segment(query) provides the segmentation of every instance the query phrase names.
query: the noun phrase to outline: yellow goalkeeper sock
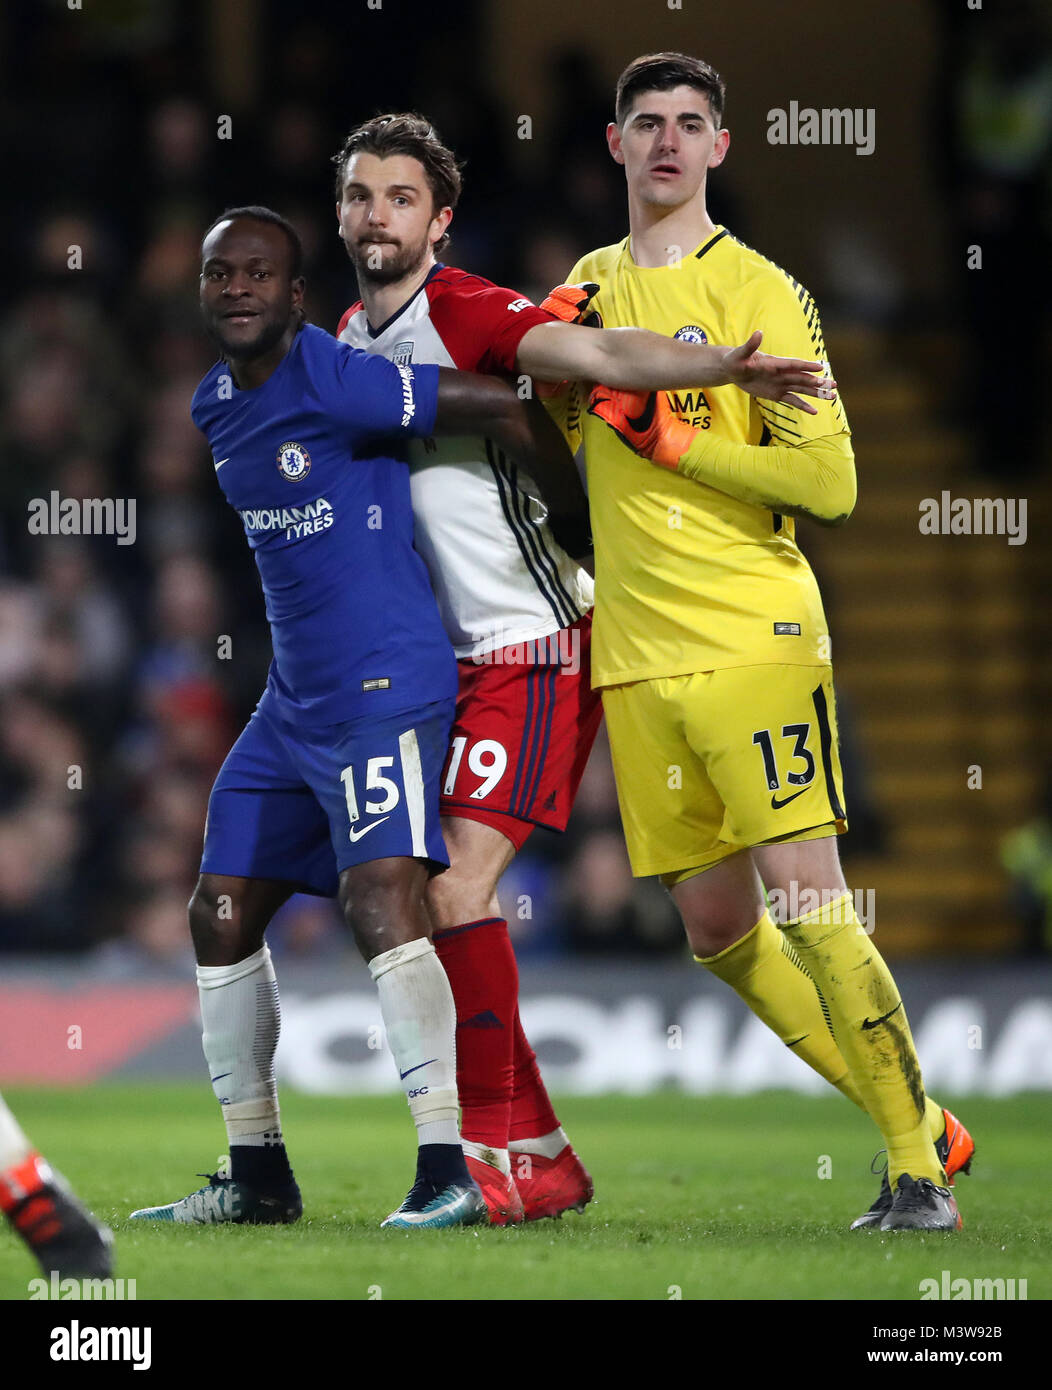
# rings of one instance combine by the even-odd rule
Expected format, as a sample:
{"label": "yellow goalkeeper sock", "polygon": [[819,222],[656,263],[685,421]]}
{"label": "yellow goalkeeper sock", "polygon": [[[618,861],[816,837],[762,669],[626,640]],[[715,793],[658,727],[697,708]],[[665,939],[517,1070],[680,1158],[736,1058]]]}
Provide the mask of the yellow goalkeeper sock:
{"label": "yellow goalkeeper sock", "polygon": [[835,1041],[826,1005],[794,947],[781,933],[766,910],[760,920],[744,937],[713,957],[695,959],[732,988],[750,1008],[796,1055],[862,1109],[866,1107]]}
{"label": "yellow goalkeeper sock", "polygon": [[946,1128],[945,1116],[937,1101],[926,1095],[926,1120],[930,1136],[934,1144],[942,1136]]}
{"label": "yellow goalkeeper sock", "polygon": [[850,892],[784,926],[783,930],[826,1000],[838,1047],[867,1110],[884,1135],[888,1151],[888,1176],[893,1188],[903,1173],[945,1184],[946,1178],[934,1149],[929,1107],[904,1007],[889,970],[857,918]]}
{"label": "yellow goalkeeper sock", "polygon": [[[793,945],[766,913],[747,935],[713,957],[694,959],[734,989],[752,1011],[809,1066],[863,1111],[866,1105],[855,1084],[835,1040],[827,1006]],[[926,1117],[931,1141],[939,1140],[946,1126],[943,1111],[935,1100],[926,1096]]]}

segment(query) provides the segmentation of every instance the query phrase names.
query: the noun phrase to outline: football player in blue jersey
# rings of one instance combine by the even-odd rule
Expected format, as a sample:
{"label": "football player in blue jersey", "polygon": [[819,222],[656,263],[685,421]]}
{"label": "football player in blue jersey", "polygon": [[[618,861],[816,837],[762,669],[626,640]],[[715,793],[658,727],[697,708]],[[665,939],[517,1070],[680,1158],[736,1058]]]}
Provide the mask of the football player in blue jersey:
{"label": "football player in blue jersey", "polygon": [[543,410],[502,380],[425,365],[400,365],[346,346],[303,319],[302,249],[294,227],[266,207],[228,210],[206,231],[199,292],[205,324],[223,354],[195,391],[191,414],[211,446],[219,486],[242,519],[264,591],[274,655],[265,692],[220,771],[209,801],[201,875],[188,910],[197,959],[205,1057],[228,1132],[231,1171],[179,1201],[134,1212],[134,1218],[191,1223],[274,1223],[296,1221],[303,1207],[283,1143],[273,1066],[280,1020],[276,981],[264,933],[276,910],[296,891],[335,896],[378,987],[386,1033],[415,1124],[419,1143],[416,1180],[403,1205],[382,1224],[408,1229],[487,1221],[487,1206],[467,1170],[459,1138],[452,993],[431,941],[424,893],[430,876],[449,865],[439,826],[439,780],[454,710],[458,670],[422,560],[414,548],[408,464],[398,456],[400,438],[483,432],[523,463],[545,491],[553,526],[573,554],[587,553],[587,505],[569,451]]}

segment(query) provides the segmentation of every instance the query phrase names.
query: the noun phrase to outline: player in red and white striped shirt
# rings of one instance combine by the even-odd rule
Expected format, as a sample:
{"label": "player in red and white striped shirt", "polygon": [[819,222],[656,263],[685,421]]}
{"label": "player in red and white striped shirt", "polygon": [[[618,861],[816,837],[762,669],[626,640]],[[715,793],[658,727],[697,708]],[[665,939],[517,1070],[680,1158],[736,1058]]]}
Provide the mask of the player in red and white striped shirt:
{"label": "player in red and white striped shirt", "polygon": [[[573,469],[557,479],[533,479],[485,438],[412,441],[410,459],[417,548],[426,561],[461,672],[457,711],[442,788],[442,828],[452,867],[431,880],[428,892],[436,949],[447,971],[457,1008],[457,1072],[465,1153],[497,1225],[584,1208],[593,1186],[554,1114],[518,1015],[518,970],[496,893],[499,879],[536,824],[563,830],[601,718],[599,698],[591,689],[588,658],[593,587],[578,558],[590,547],[570,512],[585,500]],[[438,261],[461,187],[455,158],[420,116],[386,114],[353,130],[335,159],[339,231],[356,270],[362,298],[342,316],[337,334],[344,342],[391,358],[554,382],[570,379],[645,390],[737,384],[753,393],[783,399],[793,390],[817,395],[816,364],[769,358],[756,352],[754,340],[737,349],[687,344],[634,328],[600,333],[562,319],[557,298],[550,313],[512,291]]]}

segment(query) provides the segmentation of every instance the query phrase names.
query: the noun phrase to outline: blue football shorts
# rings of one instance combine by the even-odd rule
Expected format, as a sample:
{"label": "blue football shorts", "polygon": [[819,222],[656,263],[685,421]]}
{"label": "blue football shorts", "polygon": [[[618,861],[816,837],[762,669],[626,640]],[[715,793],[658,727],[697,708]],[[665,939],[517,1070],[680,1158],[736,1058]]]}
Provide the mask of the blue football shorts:
{"label": "blue football shorts", "polygon": [[434,870],[449,866],[439,820],[440,775],[447,755],[455,701],[443,699],[406,712],[364,718],[324,728],[302,729],[277,718],[267,691],[224,762],[211,792],[205,830],[201,873],[287,881],[302,892],[334,897],[342,869],[385,857],[406,856],[430,861]]}

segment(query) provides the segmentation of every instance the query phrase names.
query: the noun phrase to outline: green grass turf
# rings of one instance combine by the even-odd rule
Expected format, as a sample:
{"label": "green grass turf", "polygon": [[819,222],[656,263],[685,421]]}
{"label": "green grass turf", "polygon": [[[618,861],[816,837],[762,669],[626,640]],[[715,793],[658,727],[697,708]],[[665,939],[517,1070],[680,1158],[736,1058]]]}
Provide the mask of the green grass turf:
{"label": "green grass turf", "polygon": [[[974,1174],[957,1182],[965,1229],[957,1235],[883,1235],[845,1229],[877,1193],[867,1167],[878,1142],[867,1119],[843,1101],[775,1094],[697,1099],[670,1092],[646,1097],[567,1099],[559,1115],[595,1179],[597,1195],[587,1213],[510,1229],[480,1228],[410,1234],[378,1230],[379,1221],[400,1202],[413,1177],[412,1131],[402,1098],[334,1099],[282,1093],[283,1124],[307,1210],[301,1223],[288,1227],[191,1227],[129,1223],[130,1210],[178,1198],[201,1184],[193,1175],[217,1164],[223,1132],[207,1085],[108,1084],[77,1091],[10,1091],[6,1097],[32,1139],[117,1233],[120,1275],[135,1279],[138,1299],[368,1299],[380,1287],[382,1299],[667,1299],[675,1285],[684,1299],[919,1299],[919,1280],[941,1276],[1027,1279],[1030,1301],[1052,1294],[1052,1208],[1047,1195],[1047,1136],[1052,1130],[1052,1096],[960,1101],[958,1110],[980,1147]],[[36,1268],[15,1236],[0,1230],[0,1298],[24,1299]],[[831,1177],[818,1178],[823,1154],[831,1161]]]}

